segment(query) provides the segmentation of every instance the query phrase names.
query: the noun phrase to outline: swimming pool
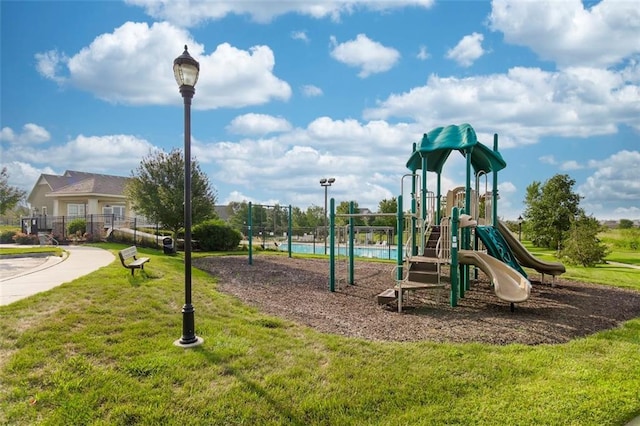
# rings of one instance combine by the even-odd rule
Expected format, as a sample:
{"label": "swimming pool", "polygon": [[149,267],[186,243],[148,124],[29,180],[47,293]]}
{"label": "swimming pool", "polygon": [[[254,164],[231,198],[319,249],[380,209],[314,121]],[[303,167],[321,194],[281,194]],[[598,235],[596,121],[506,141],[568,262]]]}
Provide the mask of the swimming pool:
{"label": "swimming pool", "polygon": [[[397,250],[395,246],[381,245],[368,245],[364,246],[354,246],[354,257],[360,257],[386,259],[393,260],[397,259]],[[324,244],[298,243],[292,243],[291,250],[293,253],[312,254],[324,254]],[[336,255],[341,256],[348,256],[348,251],[346,245],[341,245],[336,248]],[[288,246],[286,242],[279,243],[278,249],[282,251],[288,251]],[[329,254],[329,249],[327,246],[327,254]]]}

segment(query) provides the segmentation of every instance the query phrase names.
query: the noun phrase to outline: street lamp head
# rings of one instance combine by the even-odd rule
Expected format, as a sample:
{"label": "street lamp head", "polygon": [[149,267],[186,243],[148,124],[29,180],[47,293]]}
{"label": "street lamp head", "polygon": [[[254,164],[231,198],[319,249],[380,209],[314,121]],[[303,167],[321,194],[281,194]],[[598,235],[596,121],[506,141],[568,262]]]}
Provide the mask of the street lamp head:
{"label": "street lamp head", "polygon": [[320,178],[320,184],[323,185],[327,182],[327,179],[326,178],[322,178],[321,180]]}
{"label": "street lamp head", "polygon": [[188,52],[187,45],[185,45],[185,51],[178,57],[174,61],[173,69],[175,78],[177,83],[180,88],[186,86],[194,88],[197,82],[199,74],[199,64]]}
{"label": "street lamp head", "polygon": [[523,219],[521,215],[520,214],[517,220],[518,220],[518,223],[522,223],[523,221]]}
{"label": "street lamp head", "polygon": [[329,178],[328,181],[329,184],[331,184],[335,182],[335,178]]}

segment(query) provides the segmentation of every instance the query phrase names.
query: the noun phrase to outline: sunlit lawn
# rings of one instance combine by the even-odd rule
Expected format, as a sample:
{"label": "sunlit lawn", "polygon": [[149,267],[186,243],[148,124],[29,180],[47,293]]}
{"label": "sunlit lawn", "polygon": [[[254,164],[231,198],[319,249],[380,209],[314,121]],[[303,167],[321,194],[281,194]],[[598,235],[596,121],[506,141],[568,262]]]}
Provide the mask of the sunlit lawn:
{"label": "sunlit lawn", "polygon": [[[372,342],[326,334],[261,313],[216,290],[215,280],[196,269],[192,275],[197,334],[205,339],[204,345],[186,350],[172,345],[181,336],[181,309],[184,298],[184,278],[181,257],[163,256],[160,251],[139,249],[152,258],[145,271],[132,277],[118,262],[51,291],[0,308],[0,424],[109,425],[141,424],[256,425],[270,424],[303,425],[425,424],[548,425],[622,425],[640,413],[640,317],[614,329],[564,344],[531,346],[507,345]],[[640,270],[636,276],[611,269],[609,284],[635,279],[635,289],[640,290]],[[124,246],[102,244],[113,251]]]}

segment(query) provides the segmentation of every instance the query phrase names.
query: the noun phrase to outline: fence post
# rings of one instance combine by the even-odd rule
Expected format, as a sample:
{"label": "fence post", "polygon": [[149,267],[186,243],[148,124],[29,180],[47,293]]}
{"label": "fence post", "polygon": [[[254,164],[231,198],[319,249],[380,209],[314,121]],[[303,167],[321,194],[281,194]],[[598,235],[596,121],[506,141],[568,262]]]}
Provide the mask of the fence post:
{"label": "fence post", "polygon": [[[335,221],[335,199],[331,197],[330,204],[330,248],[329,246],[330,268],[329,286],[331,292],[335,292],[335,235],[334,231]],[[326,244],[326,238],[325,241]]]}
{"label": "fence post", "polygon": [[292,256],[292,207],[290,204],[288,207],[288,239],[287,237],[288,243],[288,257],[291,258]]}
{"label": "fence post", "polygon": [[354,285],[354,237],[353,239],[354,233],[354,219],[353,215],[355,212],[354,202],[352,200],[349,204],[349,215],[350,213],[349,222],[349,284]]}
{"label": "fence post", "polygon": [[252,255],[252,204],[251,200],[248,204],[248,218],[247,222],[248,228],[248,241],[249,265],[252,265],[252,260],[253,262]]}

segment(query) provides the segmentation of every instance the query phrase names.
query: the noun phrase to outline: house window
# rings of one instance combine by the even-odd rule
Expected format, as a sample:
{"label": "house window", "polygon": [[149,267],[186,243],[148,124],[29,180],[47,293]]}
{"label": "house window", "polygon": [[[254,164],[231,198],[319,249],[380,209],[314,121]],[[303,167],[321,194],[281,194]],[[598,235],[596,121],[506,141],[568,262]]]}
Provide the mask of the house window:
{"label": "house window", "polygon": [[83,204],[68,204],[67,207],[67,215],[70,216],[80,216],[84,217],[85,215],[85,205]]}
{"label": "house window", "polygon": [[117,205],[113,205],[115,206],[107,206],[103,207],[103,214],[106,215],[113,215],[119,220],[123,219],[125,211],[125,206]]}

